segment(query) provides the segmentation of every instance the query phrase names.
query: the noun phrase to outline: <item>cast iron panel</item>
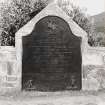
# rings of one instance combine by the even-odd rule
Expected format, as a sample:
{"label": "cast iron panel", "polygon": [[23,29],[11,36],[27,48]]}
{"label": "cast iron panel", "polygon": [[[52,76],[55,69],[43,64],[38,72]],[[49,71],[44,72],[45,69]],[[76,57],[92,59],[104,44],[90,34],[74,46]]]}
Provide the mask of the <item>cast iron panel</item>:
{"label": "cast iron panel", "polygon": [[50,91],[66,89],[73,89],[71,90],[77,89],[81,89],[81,62],[82,64],[81,55],[81,38],[74,35],[73,35],[69,26],[64,20],[58,17],[54,16],[48,16],[41,19],[41,20],[36,23],[35,27],[30,35],[26,36],[22,38],[23,46],[22,66],[22,81],[23,89],[31,89],[43,91]]}

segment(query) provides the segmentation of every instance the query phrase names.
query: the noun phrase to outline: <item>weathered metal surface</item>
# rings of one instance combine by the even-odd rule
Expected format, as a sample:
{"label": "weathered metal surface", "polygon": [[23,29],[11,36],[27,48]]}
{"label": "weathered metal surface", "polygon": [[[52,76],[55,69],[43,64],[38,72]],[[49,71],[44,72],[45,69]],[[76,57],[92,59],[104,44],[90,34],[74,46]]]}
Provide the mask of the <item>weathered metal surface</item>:
{"label": "weathered metal surface", "polygon": [[[22,66],[22,81],[23,89],[34,89],[44,91],[49,91],[67,89],[81,89],[81,65],[82,61],[81,56],[81,38],[74,35],[72,33],[68,24],[62,19],[58,17],[54,16],[48,16],[44,18],[43,18],[36,24],[34,29],[32,33],[30,35],[22,37],[23,47]],[[30,84],[31,82],[31,86]]]}

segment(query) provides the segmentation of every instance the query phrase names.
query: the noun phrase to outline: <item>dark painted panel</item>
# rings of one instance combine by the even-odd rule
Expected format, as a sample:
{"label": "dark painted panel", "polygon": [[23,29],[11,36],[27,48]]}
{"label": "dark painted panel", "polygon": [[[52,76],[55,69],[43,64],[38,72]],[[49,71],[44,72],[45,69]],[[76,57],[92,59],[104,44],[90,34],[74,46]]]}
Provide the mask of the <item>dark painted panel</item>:
{"label": "dark painted panel", "polygon": [[[72,33],[70,29],[68,24],[62,19],[58,17],[54,16],[48,16],[38,21],[32,33],[29,35],[22,38],[23,46],[22,66],[22,74],[23,80],[22,85],[23,83],[23,89],[27,89],[28,88],[45,91],[65,89],[80,89],[81,87],[81,65],[82,61],[81,56],[81,38],[74,35]],[[73,85],[75,84],[76,88],[73,88],[72,83],[72,78],[74,79],[73,81],[75,81]],[[26,85],[30,80],[32,85],[33,86],[28,85],[30,86]]]}

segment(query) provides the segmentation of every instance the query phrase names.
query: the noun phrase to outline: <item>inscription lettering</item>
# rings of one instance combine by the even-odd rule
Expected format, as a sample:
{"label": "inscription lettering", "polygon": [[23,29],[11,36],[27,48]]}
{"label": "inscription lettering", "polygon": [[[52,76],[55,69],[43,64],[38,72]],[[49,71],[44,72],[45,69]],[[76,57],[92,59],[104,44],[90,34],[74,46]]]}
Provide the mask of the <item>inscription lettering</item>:
{"label": "inscription lettering", "polygon": [[[73,35],[71,30],[68,24],[62,19],[58,17],[54,16],[48,16],[43,18],[37,22],[33,31],[29,36],[25,36],[22,38],[23,46],[22,66],[22,81],[23,87],[24,89],[28,88],[32,89],[34,86],[35,88],[34,89],[38,90],[47,91],[52,90],[69,89],[66,87],[69,87],[71,89],[81,89],[81,61],[82,63],[81,56],[81,48],[80,44],[81,42],[80,38]],[[24,84],[27,84],[30,83],[32,84],[26,85],[24,87]],[[31,82],[29,81],[32,80]],[[38,73],[38,77],[37,75]]]}

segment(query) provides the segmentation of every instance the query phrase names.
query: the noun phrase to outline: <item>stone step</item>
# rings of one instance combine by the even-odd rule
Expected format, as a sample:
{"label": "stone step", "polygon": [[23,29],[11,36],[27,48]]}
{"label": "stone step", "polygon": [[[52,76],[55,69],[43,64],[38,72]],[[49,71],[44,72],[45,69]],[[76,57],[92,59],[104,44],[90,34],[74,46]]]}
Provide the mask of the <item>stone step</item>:
{"label": "stone step", "polygon": [[51,97],[53,96],[46,97],[42,96],[38,97],[32,97],[24,98],[20,97],[16,98],[17,97],[9,99],[8,97],[8,99],[2,98],[0,100],[0,105],[105,105],[105,100],[98,96],[89,95],[87,96],[57,96]]}

